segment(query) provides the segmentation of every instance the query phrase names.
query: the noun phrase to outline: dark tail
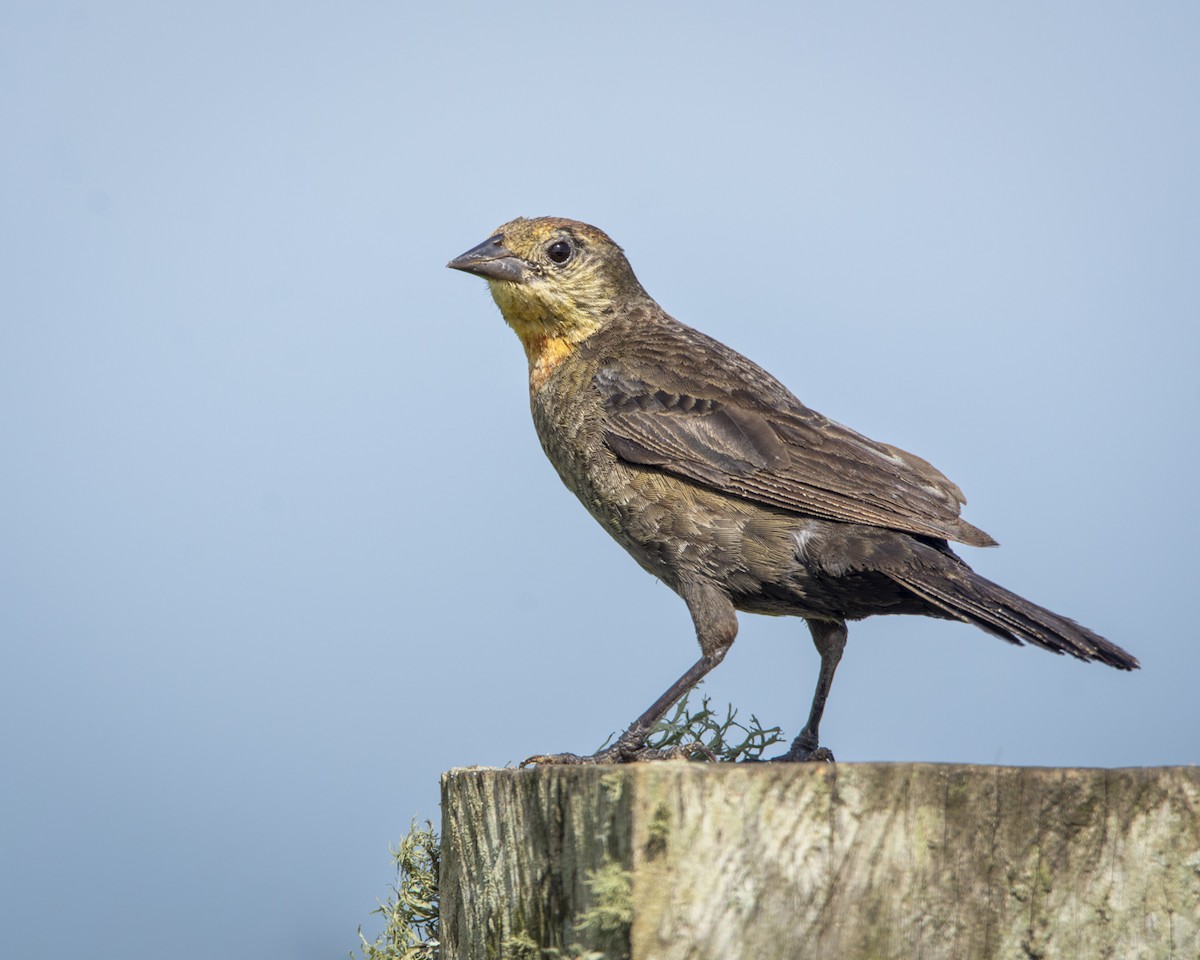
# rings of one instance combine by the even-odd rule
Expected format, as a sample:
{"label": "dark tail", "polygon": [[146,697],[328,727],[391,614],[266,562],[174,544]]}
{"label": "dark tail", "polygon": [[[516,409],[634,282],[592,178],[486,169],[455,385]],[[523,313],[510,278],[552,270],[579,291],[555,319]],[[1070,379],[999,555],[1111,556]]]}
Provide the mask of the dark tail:
{"label": "dark tail", "polygon": [[905,566],[903,570],[888,570],[887,575],[951,617],[966,621],[1017,645],[1028,642],[1058,654],[1066,653],[1085,661],[1098,661],[1121,670],[1133,670],[1139,667],[1139,661],[1126,651],[1074,621],[1034,604],[977,574],[955,557],[938,552],[936,560],[928,555],[921,556],[922,562]]}

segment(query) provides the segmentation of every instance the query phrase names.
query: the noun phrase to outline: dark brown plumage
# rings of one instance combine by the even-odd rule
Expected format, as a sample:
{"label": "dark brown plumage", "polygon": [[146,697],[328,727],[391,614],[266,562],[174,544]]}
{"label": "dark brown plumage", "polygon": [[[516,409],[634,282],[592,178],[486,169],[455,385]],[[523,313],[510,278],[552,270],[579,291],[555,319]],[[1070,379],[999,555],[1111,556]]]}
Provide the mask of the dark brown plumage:
{"label": "dark brown plumage", "polygon": [[531,407],[538,437],[561,478],[609,533],[644,567],[682,596],[692,615],[703,656],[607,750],[590,757],[561,754],[534,758],[541,762],[613,762],[637,758],[647,732],[671,705],[723,658],[737,634],[736,610],[803,617],[808,623],[822,662],[808,723],[782,760],[832,759],[818,744],[818,724],[846,638],[846,621],[889,612],[965,620],[1015,644],[1027,643],[1127,670],[1138,667],[1136,658],[1086,628],[1023,599],[973,572],[949,547],[947,540],[988,547],[996,541],[958,515],[965,500],[959,488],[923,459],[857,433],[810,410],[761,367],[718,342],[672,319],[645,293],[617,244],[593,226],[559,218],[516,219],[448,265],[487,278],[494,298],[525,347],[529,363]]}

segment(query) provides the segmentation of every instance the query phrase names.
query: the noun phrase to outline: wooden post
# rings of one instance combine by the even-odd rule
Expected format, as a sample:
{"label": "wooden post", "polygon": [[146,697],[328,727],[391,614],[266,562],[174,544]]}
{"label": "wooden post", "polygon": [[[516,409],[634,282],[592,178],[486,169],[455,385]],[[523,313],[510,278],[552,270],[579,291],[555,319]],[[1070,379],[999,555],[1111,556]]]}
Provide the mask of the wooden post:
{"label": "wooden post", "polygon": [[729,765],[661,762],[625,766],[455,770],[444,775],[441,899],[442,956],[448,960],[538,960],[602,954],[608,960],[789,960],[799,957],[842,960],[988,960],[992,958],[1200,959],[1200,767],[1093,770],[910,764]]}

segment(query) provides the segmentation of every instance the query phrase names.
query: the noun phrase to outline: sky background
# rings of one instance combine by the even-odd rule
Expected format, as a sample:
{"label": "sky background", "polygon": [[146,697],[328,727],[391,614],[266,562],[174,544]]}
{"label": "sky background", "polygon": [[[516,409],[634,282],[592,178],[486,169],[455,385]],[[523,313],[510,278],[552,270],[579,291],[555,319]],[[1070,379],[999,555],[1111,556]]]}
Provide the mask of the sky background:
{"label": "sky background", "polygon": [[[669,312],[761,362],[815,410],[930,459],[968,493],[966,516],[1004,546],[963,552],[981,573],[1094,628],[1142,658],[1133,676],[1005,644],[963,624],[883,617],[854,626],[821,733],[841,760],[1116,766],[1196,763],[1200,755],[1196,633],[1200,388],[1200,7],[1192,3],[972,3],[732,5],[90,3],[6,0],[0,22],[0,955],[344,958],[393,876],[388,850],[415,817],[438,819],[438,773],[454,766],[513,763],[536,751],[589,751],[645,708],[698,655],[684,603],[629,560],[563,488],[541,452],[528,417],[524,356],[480,281],[443,266],[514,215],[560,214],[598,224],[624,246],[642,282]],[[802,623],[743,615],[739,641],[703,690],[795,735],[806,713],[818,661]]]}

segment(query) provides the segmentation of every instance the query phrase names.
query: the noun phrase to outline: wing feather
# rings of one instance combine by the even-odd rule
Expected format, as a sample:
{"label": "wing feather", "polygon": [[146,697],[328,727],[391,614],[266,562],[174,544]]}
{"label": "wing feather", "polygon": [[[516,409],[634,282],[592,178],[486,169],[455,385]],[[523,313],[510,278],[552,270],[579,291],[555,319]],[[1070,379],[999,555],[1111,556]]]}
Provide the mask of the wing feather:
{"label": "wing feather", "polygon": [[805,407],[774,378],[745,358],[704,335],[679,325],[686,335],[652,339],[601,363],[592,383],[603,396],[607,417],[606,443],[614,453],[628,463],[657,468],[726,493],[809,516],[896,529],[981,546],[994,545],[995,540],[958,516],[965,499],[959,488],[923,459],[887,444],[878,443]]}

